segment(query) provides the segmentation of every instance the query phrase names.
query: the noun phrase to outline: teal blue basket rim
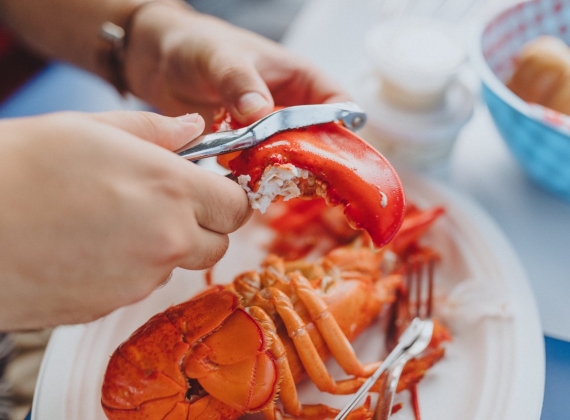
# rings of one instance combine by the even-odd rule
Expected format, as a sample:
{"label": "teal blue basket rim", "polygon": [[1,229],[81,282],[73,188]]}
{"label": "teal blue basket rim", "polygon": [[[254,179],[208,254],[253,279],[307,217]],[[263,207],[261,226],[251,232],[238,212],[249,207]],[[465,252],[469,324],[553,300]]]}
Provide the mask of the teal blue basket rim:
{"label": "teal blue basket rim", "polygon": [[[532,120],[536,123],[540,125],[549,132],[549,135],[561,136],[565,138],[570,137],[566,133],[560,130],[553,125],[549,124],[542,120],[529,115],[514,107],[512,107],[516,113],[517,111],[524,116]],[[482,82],[483,88],[487,90],[487,92],[495,96],[504,101],[505,101],[499,94],[488,86],[485,81]]]}
{"label": "teal blue basket rim", "polygon": [[[501,99],[510,106],[526,117],[533,120],[557,134],[567,137],[569,136],[555,125],[537,117],[535,113],[531,111],[531,106],[515,94],[497,77],[488,64],[483,54],[482,45],[482,39],[485,31],[491,23],[495,21],[500,16],[509,12],[520,6],[520,2],[516,4],[508,6],[496,13],[492,19],[479,27],[476,32],[475,41],[475,46],[471,49],[470,58],[474,68],[485,85]],[[538,0],[531,0],[522,3],[534,3]],[[534,108],[543,106],[534,104]]]}
{"label": "teal blue basket rim", "polygon": [[[496,122],[499,130],[504,141],[508,144],[511,151],[516,158],[522,169],[531,180],[538,186],[543,188],[547,191],[566,200],[570,201],[570,177],[563,177],[566,181],[562,187],[558,182],[553,182],[552,173],[549,171],[543,171],[536,166],[532,165],[526,154],[521,151],[524,150],[523,143],[513,140],[512,136],[503,134],[504,127]],[[486,101],[491,101],[497,106],[505,107],[506,105],[499,96],[483,83],[483,96]],[[546,129],[547,136],[541,136],[542,139],[549,138],[553,136],[565,136],[564,141],[568,138],[561,133],[546,126],[535,119],[531,119],[528,123],[539,124],[542,130]],[[518,113],[516,109],[510,108],[509,113]],[[495,113],[491,116],[495,121]],[[492,95],[495,99],[487,96]],[[567,150],[570,152],[570,145]]]}

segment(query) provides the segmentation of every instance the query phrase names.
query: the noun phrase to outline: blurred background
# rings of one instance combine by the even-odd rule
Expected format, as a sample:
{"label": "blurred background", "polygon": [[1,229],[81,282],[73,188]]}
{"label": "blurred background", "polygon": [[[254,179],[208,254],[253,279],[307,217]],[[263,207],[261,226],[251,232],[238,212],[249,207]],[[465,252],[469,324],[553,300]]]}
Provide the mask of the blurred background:
{"label": "blurred background", "polygon": [[248,29],[263,35],[273,40],[278,41],[282,38],[289,25],[306,0],[187,0],[188,3],[198,11],[216,16],[234,24]]}

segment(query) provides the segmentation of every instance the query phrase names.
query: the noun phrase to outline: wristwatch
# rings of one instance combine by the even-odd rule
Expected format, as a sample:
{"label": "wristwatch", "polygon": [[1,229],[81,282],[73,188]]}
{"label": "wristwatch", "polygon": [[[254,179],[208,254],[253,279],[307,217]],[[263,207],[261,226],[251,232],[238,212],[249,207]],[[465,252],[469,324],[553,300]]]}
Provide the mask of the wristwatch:
{"label": "wristwatch", "polygon": [[99,37],[101,41],[101,46],[97,53],[97,61],[100,75],[108,81],[123,95],[129,90],[125,75],[124,66],[125,56],[128,46],[132,26],[136,16],[143,8],[158,4],[168,5],[172,7],[181,8],[188,10],[193,10],[187,3],[181,0],[139,0],[137,1],[129,1],[114,20],[106,21],[100,26]]}

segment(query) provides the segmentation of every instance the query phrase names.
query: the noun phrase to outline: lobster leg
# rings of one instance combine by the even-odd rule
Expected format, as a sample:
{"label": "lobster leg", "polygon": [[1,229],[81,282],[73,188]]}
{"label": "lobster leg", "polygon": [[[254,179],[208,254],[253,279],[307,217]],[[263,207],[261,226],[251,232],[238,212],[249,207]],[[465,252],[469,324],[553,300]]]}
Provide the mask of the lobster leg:
{"label": "lobster leg", "polygon": [[[256,306],[251,306],[248,311],[262,326],[264,330],[270,338],[271,342],[270,350],[275,358],[281,378],[279,385],[280,391],[280,398],[286,412],[296,416],[302,415],[302,409],[298,399],[295,383],[286,355],[286,350],[281,340],[277,334],[275,324],[269,315],[261,308]],[[274,412],[275,408],[274,406],[264,412],[266,419],[274,418],[274,414],[269,414],[269,412]]]}
{"label": "lobster leg", "polygon": [[292,340],[299,356],[302,364],[307,374],[315,384],[319,390],[333,394],[345,394],[354,392],[354,386],[351,380],[336,382],[330,375],[325,365],[312,341],[307,329],[307,327],[302,318],[297,314],[289,297],[277,288],[269,288],[269,292],[277,312],[283,321],[288,333]]}
{"label": "lobster leg", "polygon": [[[338,412],[338,410],[321,404],[313,405],[301,405],[299,401],[294,379],[286,356],[286,351],[280,338],[276,332],[276,327],[270,316],[260,307],[253,306],[248,308],[248,312],[261,324],[267,336],[270,336],[271,344],[270,350],[277,363],[281,378],[279,385],[280,391],[280,399],[285,412],[295,418],[322,420],[334,417]],[[263,414],[266,420],[274,420],[284,418],[274,403],[263,410]],[[365,413],[368,407],[361,407],[354,412],[351,418],[356,419],[365,419]],[[352,382],[348,387],[353,392],[357,390],[361,382],[356,380],[353,385]],[[340,381],[343,383],[349,381]]]}
{"label": "lobster leg", "polygon": [[315,292],[313,288],[306,278],[296,273],[291,273],[291,279],[292,283],[299,298],[304,304],[332,354],[335,359],[346,373],[359,377],[369,377],[376,369],[381,362],[376,362],[364,365],[360,363],[352,347],[333,316],[330,312],[326,303]]}

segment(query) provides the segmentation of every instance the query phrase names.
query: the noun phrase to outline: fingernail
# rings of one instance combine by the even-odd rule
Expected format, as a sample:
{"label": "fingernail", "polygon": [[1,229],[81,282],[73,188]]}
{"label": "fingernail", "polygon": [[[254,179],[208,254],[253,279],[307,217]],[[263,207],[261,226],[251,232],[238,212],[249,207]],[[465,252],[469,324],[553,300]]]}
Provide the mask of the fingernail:
{"label": "fingernail", "polygon": [[260,93],[256,92],[250,92],[242,95],[239,99],[237,103],[237,109],[241,115],[248,115],[253,113],[263,108],[267,105],[267,101]]}
{"label": "fingernail", "polygon": [[175,118],[178,118],[176,119],[184,123],[196,123],[199,115],[198,113],[195,113],[191,114],[186,114]]}

